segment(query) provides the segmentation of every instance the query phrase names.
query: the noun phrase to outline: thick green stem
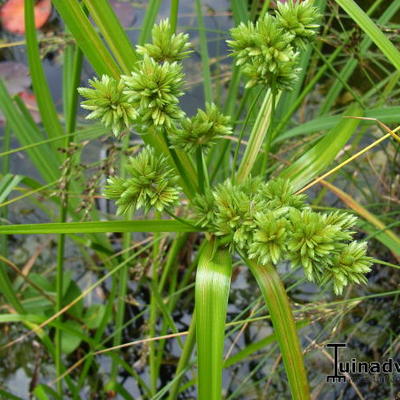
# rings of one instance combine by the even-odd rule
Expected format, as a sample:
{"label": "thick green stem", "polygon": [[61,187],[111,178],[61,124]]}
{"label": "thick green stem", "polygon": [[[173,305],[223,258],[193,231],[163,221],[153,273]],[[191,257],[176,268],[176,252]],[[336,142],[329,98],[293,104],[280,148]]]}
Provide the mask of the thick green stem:
{"label": "thick green stem", "polygon": [[[245,181],[249,175],[255,163],[260,150],[262,146],[270,124],[272,111],[272,97],[271,92],[269,89],[265,96],[256,120],[250,135],[250,138],[241,162],[236,178],[237,183],[241,183]],[[278,93],[276,97],[276,101],[279,101],[280,93]]]}
{"label": "thick green stem", "polygon": [[[151,292],[150,305],[149,328],[149,337],[156,337],[156,326],[158,314],[157,309],[157,302],[156,295],[155,291],[158,291],[158,272],[159,267],[158,263],[160,248],[159,237],[160,233],[156,233],[154,238],[156,241],[153,247],[152,277],[152,282],[153,288]],[[158,347],[158,343],[154,341],[149,343],[149,353],[150,375],[150,389],[153,396],[156,394],[157,390],[158,372],[159,372],[158,365],[157,351]]]}
{"label": "thick green stem", "polygon": [[221,400],[222,384],[223,355],[225,332],[225,326],[232,267],[231,256],[227,250],[218,248],[216,241],[206,243],[200,256],[196,279],[195,293],[197,349],[198,363],[198,400]]}
{"label": "thick green stem", "polygon": [[246,261],[261,290],[270,314],[277,340],[279,344],[293,400],[305,400],[310,399],[309,386],[306,371],[304,365],[303,355],[288,297],[282,282],[275,267],[271,265],[260,265],[249,260]]}
{"label": "thick green stem", "polygon": [[169,395],[168,400],[176,400],[178,395],[181,380],[190,360],[191,355],[193,351],[196,340],[196,313],[194,312],[187,337],[178,363],[175,375],[176,375],[175,381],[172,386]]}
{"label": "thick green stem", "polygon": [[171,30],[174,34],[175,33],[177,25],[178,16],[179,4],[179,0],[171,0],[170,13],[170,20]]}

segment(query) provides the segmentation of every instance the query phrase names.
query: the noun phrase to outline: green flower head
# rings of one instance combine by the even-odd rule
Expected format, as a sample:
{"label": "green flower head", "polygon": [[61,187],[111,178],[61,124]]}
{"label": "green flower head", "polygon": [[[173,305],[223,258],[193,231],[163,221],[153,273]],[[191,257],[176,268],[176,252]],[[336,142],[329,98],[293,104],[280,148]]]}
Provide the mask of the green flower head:
{"label": "green flower head", "polygon": [[126,87],[124,93],[138,111],[140,122],[146,126],[151,126],[171,128],[173,121],[184,117],[184,113],[178,106],[179,100],[178,98],[184,94],[181,90],[183,78],[182,67],[176,62],[172,63],[166,62],[160,65],[150,57],[145,56],[139,69],[134,72],[129,76],[122,76]]}
{"label": "green flower head", "polygon": [[210,231],[214,226],[216,215],[216,210],[214,193],[211,189],[207,189],[204,194],[198,194],[192,199],[192,203],[194,214],[196,220],[196,224],[205,228]]}
{"label": "green flower head", "polygon": [[292,233],[288,242],[288,248],[291,260],[294,265],[303,265],[307,279],[317,282],[321,280],[325,269],[333,263],[333,258],[343,247],[347,241],[351,240],[351,232],[346,230],[341,223],[332,223],[333,216],[317,213],[310,210],[300,211],[293,209],[290,214],[290,218]]}
{"label": "green flower head", "polygon": [[334,291],[338,296],[342,293],[345,286],[352,283],[355,284],[366,283],[367,281],[365,274],[371,271],[372,258],[366,256],[367,244],[364,242],[351,242],[350,244],[343,248],[341,252],[334,258],[333,266],[326,274],[326,280],[332,277],[333,283]]}
{"label": "green flower head", "polygon": [[313,7],[313,1],[311,0],[297,1],[293,0],[289,0],[285,2],[278,2],[278,9],[276,15],[278,23],[285,31],[290,33],[294,36],[292,41],[294,46],[303,48],[316,36],[319,26],[317,22],[320,17],[320,15],[317,8]]}
{"label": "green flower head", "polygon": [[132,209],[138,209],[143,207],[147,213],[152,207],[159,211],[172,207],[178,202],[180,189],[177,185],[177,177],[169,165],[167,160],[164,156],[156,154],[152,147],[146,146],[137,156],[130,158],[127,170],[128,173],[126,178],[113,177],[108,179],[106,189],[104,194],[108,198],[116,199],[117,210],[117,214],[121,215]]}
{"label": "green flower head", "polygon": [[257,214],[256,219],[257,228],[254,234],[253,240],[249,249],[249,258],[255,259],[262,264],[266,264],[271,263],[276,264],[283,259],[286,255],[287,250],[286,247],[288,232],[288,222],[278,211],[268,211],[265,213],[261,213]]}
{"label": "green flower head", "polygon": [[242,23],[238,27],[231,29],[231,35],[233,39],[227,41],[228,45],[232,48],[236,63],[249,78],[246,87],[250,87],[261,84],[270,88],[275,92],[282,90],[290,90],[297,79],[300,70],[297,68],[298,54],[291,45],[293,37],[291,33],[285,31],[278,23],[276,18],[268,14],[254,24],[250,23],[246,25]]}
{"label": "green flower head", "polygon": [[190,153],[192,153],[198,149],[206,151],[220,138],[231,133],[233,128],[229,125],[230,119],[228,116],[223,115],[213,103],[207,103],[205,111],[199,109],[194,117],[190,118],[186,118],[181,121],[181,129],[172,132],[171,141],[174,146]]}
{"label": "green flower head", "polygon": [[120,79],[119,81],[104,74],[100,80],[96,78],[88,81],[93,88],[79,88],[78,93],[87,99],[81,103],[82,108],[92,111],[86,118],[89,119],[99,119],[106,127],[111,128],[114,135],[117,136],[124,130],[131,127],[139,115],[136,110],[129,101],[128,97],[124,92],[124,84]]}
{"label": "green flower head", "polygon": [[271,180],[265,184],[260,185],[258,189],[259,193],[258,196],[262,199],[267,202],[268,209],[275,210],[283,209],[288,210],[292,208],[301,210],[307,207],[305,201],[305,195],[295,194],[292,186],[290,181],[281,178],[277,178],[279,179]]}
{"label": "green flower head", "polygon": [[192,203],[197,223],[216,235],[227,239],[231,250],[237,249],[247,257],[265,265],[290,261],[293,266],[302,266],[307,279],[321,285],[333,282],[335,293],[340,294],[347,283],[362,283],[366,281],[365,274],[371,269],[371,259],[366,256],[366,244],[353,242],[353,228],[357,220],[353,215],[338,210],[330,213],[319,213],[312,211],[305,201],[305,196],[295,194],[289,181],[280,178],[263,183],[260,177],[251,178],[239,185],[234,185],[228,180],[213,190],[209,189],[205,194],[195,198]]}
{"label": "green flower head", "polygon": [[152,43],[143,46],[137,45],[137,51],[139,54],[146,55],[152,58],[157,62],[162,62],[166,61],[170,62],[179,61],[189,56],[192,52],[190,49],[191,45],[188,40],[189,36],[186,34],[181,33],[177,34],[172,33],[171,27],[168,19],[161,20],[159,24],[154,26],[152,30]]}

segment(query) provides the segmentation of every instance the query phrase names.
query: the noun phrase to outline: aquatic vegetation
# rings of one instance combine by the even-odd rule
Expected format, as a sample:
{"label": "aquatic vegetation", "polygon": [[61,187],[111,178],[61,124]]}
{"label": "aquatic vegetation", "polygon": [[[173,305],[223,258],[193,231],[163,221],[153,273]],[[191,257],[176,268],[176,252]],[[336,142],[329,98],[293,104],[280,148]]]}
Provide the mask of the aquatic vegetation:
{"label": "aquatic vegetation", "polygon": [[[386,142],[385,161],[370,159],[368,167],[350,163],[389,138],[400,139],[389,126],[400,114],[398,106],[382,108],[385,97],[397,89],[398,75],[388,75],[365,93],[350,82],[352,68],[359,65],[371,81],[391,67],[362,41],[360,58],[348,56],[357,46],[357,29],[340,34],[332,19],[325,18],[327,2],[321,0],[254,2],[248,8],[239,2],[231,2],[231,12],[237,25],[229,30],[207,24],[200,0],[194,3],[198,23],[193,33],[177,32],[178,1],[172,0],[170,18],[155,22],[160,2],[150,1],[135,47],[106,0],[52,1],[67,29],[65,36],[63,87],[63,119],[53,100],[45,78],[35,27],[33,0],[26,0],[26,36],[30,71],[43,127],[35,126],[21,100],[12,98],[0,81],[0,103],[7,125],[3,156],[25,150],[42,181],[9,173],[9,163],[5,162],[0,179],[0,233],[14,235],[11,242],[0,236],[0,293],[5,301],[3,322],[23,323],[28,331],[15,338],[5,336],[0,348],[7,350],[36,334],[39,349],[54,366],[54,391],[46,376],[32,379],[33,397],[78,398],[82,395],[150,399],[195,397],[201,400],[263,396],[266,389],[268,398],[310,399],[310,387],[316,374],[309,360],[328,337],[351,336],[358,325],[344,319],[367,299],[379,297],[373,262],[396,268],[400,240],[396,232],[395,208],[397,181],[382,175],[397,158],[398,148]],[[36,251],[21,270],[7,253],[7,245],[18,243],[21,234],[57,234],[57,255],[49,249],[50,266],[43,276],[29,271],[42,263]],[[349,0],[343,6],[394,66],[400,65],[398,56],[380,29],[400,7],[391,4],[376,25]],[[9,225],[13,216],[5,206],[26,198],[35,200],[31,202],[54,223]],[[223,387],[223,370],[250,358],[249,377],[241,381],[240,369],[231,369],[235,383]],[[364,168],[372,168],[382,182],[382,195],[375,195]],[[93,66],[94,76],[82,84],[81,77],[83,56]],[[94,162],[89,143],[99,138],[103,158]],[[274,333],[259,340],[257,328],[270,323]],[[90,285],[75,280],[76,270],[90,273]],[[381,137],[370,122],[377,116],[385,120],[377,124],[388,133]],[[328,195],[334,193],[349,210],[339,209]],[[10,149],[11,131],[21,143],[21,149]],[[195,92],[201,103],[191,108],[186,100]],[[309,345],[305,361],[302,346],[315,337],[315,348]],[[374,213],[383,203],[386,209],[380,220]],[[82,300],[96,289],[94,304]],[[367,147],[360,151],[366,131],[370,136]],[[386,291],[380,297],[390,298],[397,291]],[[377,65],[383,66],[378,74],[368,73]],[[215,34],[217,47],[206,41]],[[76,251],[71,263],[69,244]],[[391,342],[397,331],[390,326]],[[76,112],[79,101],[84,117]],[[81,157],[90,152],[90,163]],[[381,249],[384,261],[375,258]],[[302,288],[312,291],[301,297]],[[16,199],[8,194],[18,190]]]}

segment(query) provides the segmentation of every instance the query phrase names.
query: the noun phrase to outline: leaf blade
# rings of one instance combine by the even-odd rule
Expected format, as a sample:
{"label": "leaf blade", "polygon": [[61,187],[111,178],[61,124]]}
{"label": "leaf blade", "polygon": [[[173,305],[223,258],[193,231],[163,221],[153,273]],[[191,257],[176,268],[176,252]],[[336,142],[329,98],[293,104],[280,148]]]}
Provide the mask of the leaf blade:
{"label": "leaf blade", "polygon": [[310,399],[308,380],[304,364],[303,356],[293,316],[288,298],[282,282],[275,268],[271,265],[263,266],[248,260],[246,261],[260,288],[269,311],[278,343],[280,348],[293,399],[296,400],[305,400]]}
{"label": "leaf blade", "polygon": [[225,324],[231,276],[232,268],[232,262],[231,257],[228,251],[214,248],[216,242],[207,242],[200,256],[199,261],[198,270],[196,276],[195,296],[196,312],[196,328],[198,363],[198,396],[199,400],[219,400],[221,397],[222,383],[223,353],[225,332]]}
{"label": "leaf blade", "polygon": [[63,233],[67,234],[74,233],[96,233],[119,232],[193,232],[197,230],[181,222],[173,220],[136,220],[134,221],[106,221],[84,222],[47,223],[10,225],[0,225],[0,234],[50,234]]}

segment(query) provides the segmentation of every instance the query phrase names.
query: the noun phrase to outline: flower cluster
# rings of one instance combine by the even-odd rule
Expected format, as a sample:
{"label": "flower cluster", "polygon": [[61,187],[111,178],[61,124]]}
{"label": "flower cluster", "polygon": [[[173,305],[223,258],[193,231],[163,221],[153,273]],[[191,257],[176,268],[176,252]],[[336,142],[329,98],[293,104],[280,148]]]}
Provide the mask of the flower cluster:
{"label": "flower cluster", "polygon": [[361,283],[366,281],[365,274],[371,269],[371,259],[366,256],[366,244],[353,241],[353,227],[357,219],[348,213],[337,211],[329,213],[316,213],[307,206],[304,196],[294,194],[289,182],[281,179],[263,183],[258,179],[251,179],[245,184],[233,186],[230,182],[223,183],[214,190],[196,198],[192,203],[199,224],[219,236],[226,237],[232,248],[238,249],[247,257],[263,264],[277,264],[284,261],[290,261],[292,266],[303,266],[307,279],[321,284],[333,281],[335,293],[340,294],[348,283]]}
{"label": "flower cluster", "polygon": [[317,9],[313,7],[311,1],[307,0],[301,3],[290,0],[288,2],[279,4],[276,16],[267,14],[255,23],[250,22],[246,24],[242,23],[237,27],[231,29],[232,40],[226,41],[232,49],[237,64],[249,78],[246,86],[250,87],[260,84],[268,87],[274,92],[291,89],[299,74],[298,61],[298,49],[308,43],[316,33],[318,27],[315,23],[318,17]]}
{"label": "flower cluster", "polygon": [[171,133],[171,141],[174,146],[190,153],[192,153],[197,149],[201,149],[206,152],[217,140],[226,135],[229,135],[232,131],[230,124],[230,118],[219,111],[215,104],[211,104],[207,103],[205,111],[198,109],[197,114],[191,118],[186,118],[181,121],[181,129],[178,129]]}
{"label": "flower cluster", "polygon": [[127,178],[113,177],[108,179],[106,188],[104,193],[105,197],[116,200],[117,210],[117,214],[120,215],[125,213],[132,209],[138,209],[143,207],[147,213],[153,206],[157,211],[162,211],[175,205],[179,198],[180,189],[177,184],[177,177],[173,170],[169,165],[167,160],[164,156],[156,154],[153,148],[147,146],[135,157],[130,158],[127,169]]}
{"label": "flower cluster", "polygon": [[140,122],[146,126],[165,127],[170,128],[174,120],[182,118],[185,115],[178,105],[179,101],[179,97],[183,95],[182,89],[183,75],[181,65],[175,62],[171,63],[167,62],[160,64],[150,57],[145,56],[140,69],[134,72],[129,76],[123,76],[123,80],[125,84],[124,94],[128,96],[129,102],[138,110]]}
{"label": "flower cluster", "polygon": [[181,33],[177,34],[171,33],[171,27],[168,19],[162,20],[162,21],[152,29],[152,43],[142,46],[138,45],[136,46],[138,54],[146,55],[158,62],[162,62],[166,61],[171,62],[180,61],[189,56],[192,52],[190,49],[192,44],[188,41],[189,35]]}
{"label": "flower cluster", "polygon": [[321,18],[318,9],[312,6],[312,0],[297,1],[293,0],[289,0],[285,2],[278,2],[278,8],[276,16],[278,23],[285,31],[290,33],[293,37],[292,41],[294,46],[299,48],[303,48],[316,36],[319,25],[315,23]]}
{"label": "flower cluster", "polygon": [[138,113],[129,101],[128,95],[124,91],[125,86],[122,80],[117,80],[106,75],[103,75],[100,80],[96,78],[88,81],[92,88],[78,88],[79,94],[88,99],[81,103],[82,107],[92,112],[85,118],[90,119],[99,119],[106,127],[111,129],[116,136],[124,130],[130,127],[138,117]]}
{"label": "flower cluster", "polygon": [[96,79],[89,81],[93,88],[79,88],[79,93],[88,100],[82,101],[82,107],[92,111],[86,118],[93,119],[98,119],[107,127],[111,128],[116,136],[135,125],[138,131],[142,132],[151,127],[156,128],[171,129],[175,121],[183,119],[185,115],[179,106],[179,99],[183,94],[182,88],[184,75],[182,71],[182,67],[178,62],[190,54],[189,48],[188,35],[172,33],[168,20],[164,20],[153,28],[153,43],[138,47],[138,52],[144,57],[133,66],[133,72],[129,75],[123,76],[118,80],[105,75],[100,80]]}

